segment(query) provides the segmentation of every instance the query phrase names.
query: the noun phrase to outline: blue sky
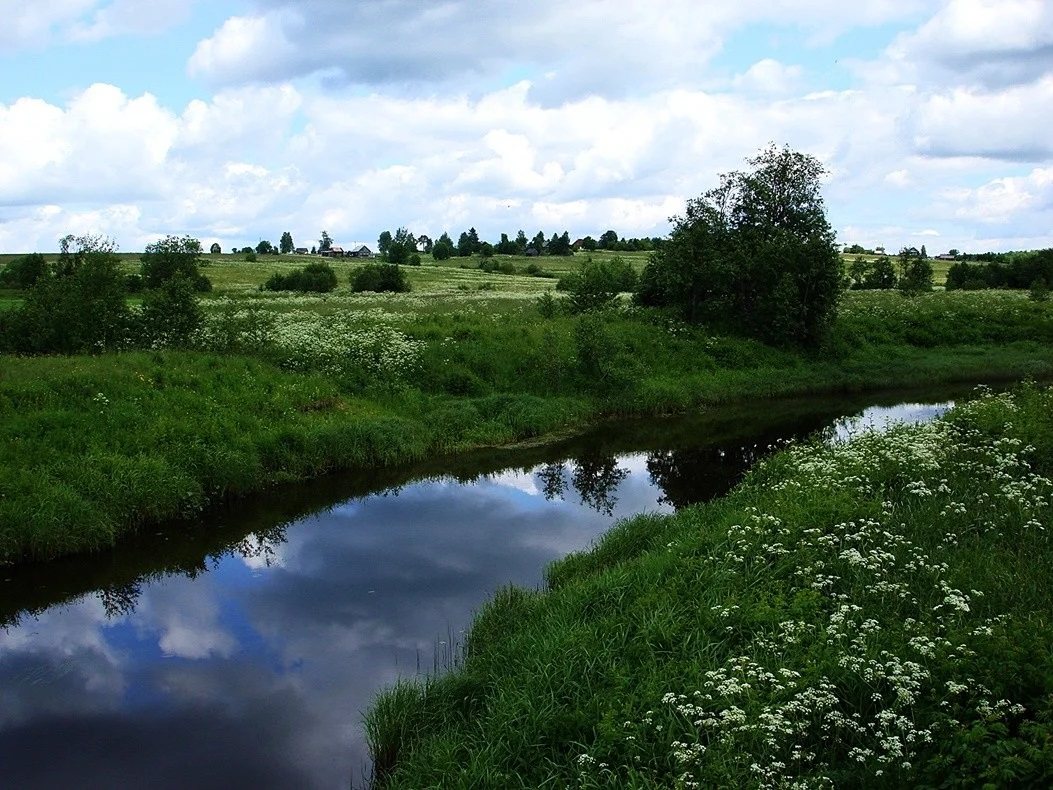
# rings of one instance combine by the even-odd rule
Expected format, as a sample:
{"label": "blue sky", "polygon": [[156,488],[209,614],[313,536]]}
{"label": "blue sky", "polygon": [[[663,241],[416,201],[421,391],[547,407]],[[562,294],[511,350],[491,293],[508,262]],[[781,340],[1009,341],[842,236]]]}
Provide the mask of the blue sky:
{"label": "blue sky", "polygon": [[1053,116],[1053,5],[1043,0],[874,0],[855,9],[833,0],[706,2],[698,0],[585,0],[576,4],[506,0],[300,0],[0,0],[6,23],[0,34],[0,252],[52,250],[65,233],[102,233],[132,251],[168,233],[190,234],[228,248],[291,234],[307,247],[326,229],[337,242],[368,241],[401,225],[431,236],[476,227],[485,239],[520,230],[598,235],[610,227],[627,236],[666,234],[669,216],[772,140],[818,156],[829,170],[825,191],[829,216],[841,242],[893,248],[924,243],[930,251],[1053,247],[1053,143],[1046,120]]}

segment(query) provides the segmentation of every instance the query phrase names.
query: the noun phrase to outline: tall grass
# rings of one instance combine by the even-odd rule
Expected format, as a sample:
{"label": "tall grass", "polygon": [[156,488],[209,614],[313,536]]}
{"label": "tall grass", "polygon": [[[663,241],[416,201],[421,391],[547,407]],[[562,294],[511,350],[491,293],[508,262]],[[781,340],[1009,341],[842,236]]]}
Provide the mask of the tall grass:
{"label": "tall grass", "polygon": [[1027,387],[1012,395],[982,394],[935,424],[857,436],[851,443],[796,446],[761,464],[735,492],[721,500],[664,517],[642,516],[619,524],[592,550],[553,564],[544,592],[507,589],[486,606],[470,629],[463,666],[449,674],[381,695],[366,718],[381,787],[550,787],[1047,787],[1053,774],[1053,642],[1050,533],[1053,462],[1053,392]]}
{"label": "tall grass", "polygon": [[0,365],[0,561],[50,557],[104,547],[138,526],[193,514],[214,501],[339,468],[388,464],[465,448],[509,443],[620,414],[661,414],[750,399],[958,381],[1048,376],[1053,370],[1053,307],[1011,294],[960,292],[906,299],[896,294],[850,293],[827,347],[804,354],[687,325],[668,314],[626,308],[581,316],[538,313],[532,291],[515,291],[514,277],[473,272],[472,278],[507,277],[507,292],[437,292],[406,295],[280,295],[232,290],[204,301],[205,326],[193,339],[194,351],[3,359]]}

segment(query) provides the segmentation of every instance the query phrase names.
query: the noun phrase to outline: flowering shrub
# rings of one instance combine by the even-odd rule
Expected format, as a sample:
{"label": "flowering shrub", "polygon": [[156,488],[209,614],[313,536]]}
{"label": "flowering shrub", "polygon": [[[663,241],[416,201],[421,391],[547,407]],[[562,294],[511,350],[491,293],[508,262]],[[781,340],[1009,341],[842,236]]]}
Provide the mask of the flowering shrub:
{"label": "flowering shrub", "polygon": [[[765,507],[746,505],[717,550],[704,559],[712,578],[734,574],[735,582],[724,586],[723,599],[702,615],[714,640],[722,640],[729,654],[694,688],[671,688],[641,717],[624,722],[622,734],[578,759],[580,786],[652,785],[790,787],[939,784],[950,776],[970,787],[988,781],[1045,784],[1053,763],[1048,719],[1053,681],[1049,664],[1048,589],[1018,590],[1048,573],[1053,481],[1031,468],[1036,448],[1018,436],[1014,424],[1023,400],[1030,401],[1030,418],[1048,413],[1053,397],[1029,389],[1018,396],[986,394],[933,424],[866,433],[834,447],[818,443],[794,447],[760,465],[736,496],[764,502]],[[1036,666],[1022,665],[1021,631],[1048,656]],[[779,590],[783,607],[750,592]],[[623,752],[629,759],[620,767],[601,751]],[[1006,678],[1003,667],[1012,663],[1018,675]],[[981,754],[970,740],[987,741]]]}

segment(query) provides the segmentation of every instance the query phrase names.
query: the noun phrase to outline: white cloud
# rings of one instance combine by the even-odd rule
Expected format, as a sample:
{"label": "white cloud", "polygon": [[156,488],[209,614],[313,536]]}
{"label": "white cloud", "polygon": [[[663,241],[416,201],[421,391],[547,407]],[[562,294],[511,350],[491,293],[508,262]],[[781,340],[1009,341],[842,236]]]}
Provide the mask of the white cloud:
{"label": "white cloud", "polygon": [[951,206],[955,216],[966,220],[988,224],[1006,224],[1020,221],[1025,218],[1031,220],[1027,224],[1034,228],[1053,226],[1053,167],[1033,169],[1027,176],[1001,178],[993,180],[977,188],[948,189],[944,193],[944,197]]}
{"label": "white cloud", "polygon": [[800,66],[790,65],[785,65],[771,58],[765,58],[755,63],[744,73],[735,77],[732,82],[735,87],[749,91],[774,94],[784,94],[790,92],[798,85],[803,74],[803,70]]}
{"label": "white cloud", "polygon": [[0,31],[0,46],[9,52],[23,49],[40,48],[53,40],[66,41],[93,41],[121,34],[142,34],[158,32],[186,19],[194,0],[0,0],[0,18],[4,19]]}

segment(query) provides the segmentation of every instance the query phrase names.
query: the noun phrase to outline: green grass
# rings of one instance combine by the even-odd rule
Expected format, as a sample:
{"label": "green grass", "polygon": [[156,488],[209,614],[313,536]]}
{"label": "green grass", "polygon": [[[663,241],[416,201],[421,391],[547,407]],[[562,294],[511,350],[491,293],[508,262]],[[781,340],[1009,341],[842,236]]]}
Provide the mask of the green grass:
{"label": "green grass", "polygon": [[297,268],[303,258],[257,264],[222,260],[207,269],[217,288],[201,300],[206,325],[193,341],[194,351],[114,354],[96,357],[4,359],[0,378],[0,561],[40,559],[105,547],[142,525],[191,515],[214,501],[338,468],[379,465],[473,447],[510,443],[617,415],[679,412],[752,399],[953,382],[1049,376],[1053,369],[1053,306],[1007,292],[935,293],[908,300],[896,293],[849,293],[827,346],[807,354],[707,332],[664,313],[626,308],[594,316],[540,315],[536,295],[553,288],[554,280],[445,266],[408,267],[415,290],[409,294],[353,294],[347,283],[357,261],[338,261],[341,287],[326,296],[262,292],[256,287],[279,265]]}
{"label": "green grass", "polygon": [[670,516],[642,516],[617,524],[592,551],[572,555],[549,568],[547,591],[504,589],[477,615],[458,667],[444,675],[403,682],[378,697],[366,718],[379,785],[385,787],[977,787],[1047,787],[1053,777],[1053,592],[1049,526],[1053,464],[1053,392],[1027,388],[1011,396],[984,396],[935,424],[861,436],[849,445],[795,447],[763,463],[729,497]]}

